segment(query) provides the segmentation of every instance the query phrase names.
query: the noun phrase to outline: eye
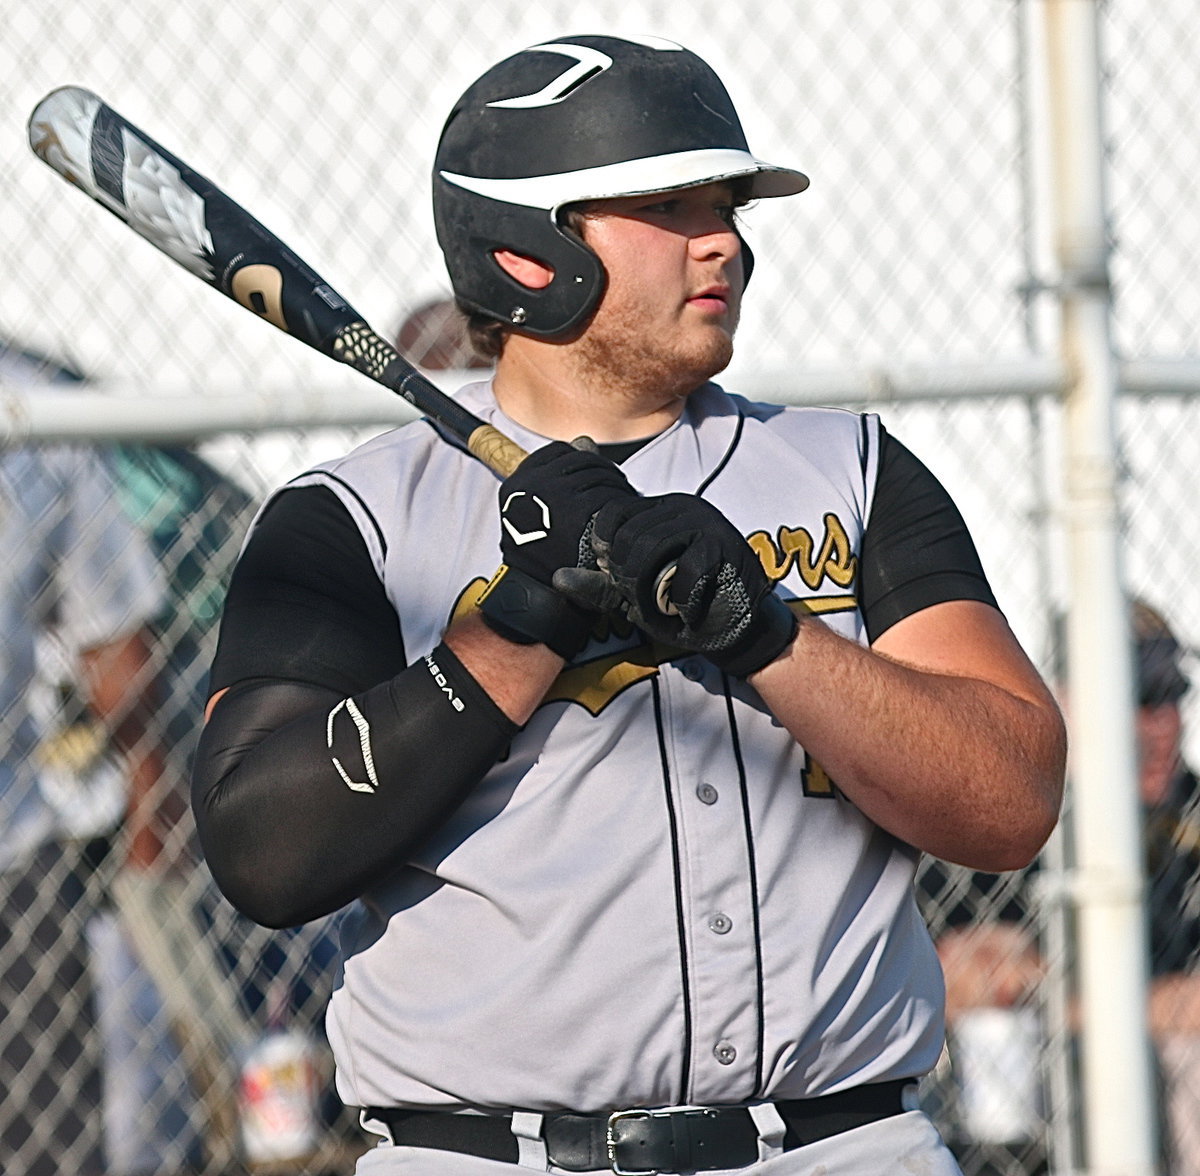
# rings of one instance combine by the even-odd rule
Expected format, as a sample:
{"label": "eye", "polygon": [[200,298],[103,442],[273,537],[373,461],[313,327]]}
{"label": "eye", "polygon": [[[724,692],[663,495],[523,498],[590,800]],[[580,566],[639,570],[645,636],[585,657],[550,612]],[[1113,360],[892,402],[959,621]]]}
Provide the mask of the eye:
{"label": "eye", "polygon": [[657,200],[641,206],[640,211],[656,215],[671,215],[677,211],[680,203],[677,198],[671,198],[669,199]]}

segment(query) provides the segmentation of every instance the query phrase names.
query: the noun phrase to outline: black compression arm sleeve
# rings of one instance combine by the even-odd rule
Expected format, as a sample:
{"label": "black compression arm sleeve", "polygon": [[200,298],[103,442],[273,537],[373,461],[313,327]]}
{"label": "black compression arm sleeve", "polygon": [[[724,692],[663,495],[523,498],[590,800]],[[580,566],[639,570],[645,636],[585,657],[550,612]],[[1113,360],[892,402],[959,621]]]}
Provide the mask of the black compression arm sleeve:
{"label": "black compression arm sleeve", "polygon": [[439,826],[497,760],[517,729],[445,646],[440,647],[390,680],[347,699],[332,690],[306,683],[253,678],[233,686],[216,706],[197,751],[192,798],[201,844],[215,880],[234,906],[259,923],[273,927],[293,926],[337,910],[385,875],[402,866],[410,849]]}

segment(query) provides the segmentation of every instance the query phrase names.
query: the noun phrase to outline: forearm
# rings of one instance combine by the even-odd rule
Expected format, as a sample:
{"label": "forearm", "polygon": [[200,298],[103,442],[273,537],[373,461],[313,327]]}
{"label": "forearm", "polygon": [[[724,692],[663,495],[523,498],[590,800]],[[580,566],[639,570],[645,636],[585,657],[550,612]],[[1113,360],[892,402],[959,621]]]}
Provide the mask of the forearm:
{"label": "forearm", "polygon": [[563,667],[564,660],[542,644],[519,645],[502,638],[486,625],[477,613],[472,613],[454,623],[444,636],[445,641],[479,685],[512,722],[520,726],[528,721]]}
{"label": "forearm", "polygon": [[515,730],[459,665],[436,651],[385,683],[353,696],[353,711],[338,692],[307,684],[251,681],[234,686],[215,707],[198,749],[193,785],[193,805],[201,842],[215,879],[233,904],[256,921],[276,927],[296,925],[336,910],[405,862],[413,849],[438,828],[501,754]]}
{"label": "forearm", "polygon": [[929,665],[918,668],[848,641],[811,618],[784,655],[749,679],[775,715],[861,812],[893,835],[938,857],[982,870],[998,871],[1024,867],[1041,847],[1058,817],[1066,745],[1060,714],[1034,674],[1018,675],[1004,684],[939,670],[936,648],[929,656]]}

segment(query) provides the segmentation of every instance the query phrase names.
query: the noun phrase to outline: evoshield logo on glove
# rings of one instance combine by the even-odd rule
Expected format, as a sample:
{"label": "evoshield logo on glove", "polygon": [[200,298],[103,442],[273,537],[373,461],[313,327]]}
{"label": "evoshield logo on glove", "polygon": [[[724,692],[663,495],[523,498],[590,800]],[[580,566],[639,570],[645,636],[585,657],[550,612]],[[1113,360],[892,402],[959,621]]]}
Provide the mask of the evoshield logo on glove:
{"label": "evoshield logo on glove", "polygon": [[501,519],[504,529],[515,544],[522,545],[548,537],[551,523],[549,507],[540,496],[523,491],[514,491],[505,501],[501,511]]}

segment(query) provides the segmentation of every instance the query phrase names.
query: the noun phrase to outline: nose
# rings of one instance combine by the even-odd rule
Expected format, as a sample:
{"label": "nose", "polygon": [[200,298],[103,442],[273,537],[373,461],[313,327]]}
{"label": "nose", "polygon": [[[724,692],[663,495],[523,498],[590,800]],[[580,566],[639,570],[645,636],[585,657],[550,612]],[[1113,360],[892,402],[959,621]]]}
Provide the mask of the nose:
{"label": "nose", "polygon": [[745,286],[753,260],[735,229],[720,214],[714,213],[701,230],[693,234],[689,240],[689,251],[693,260],[717,266],[734,289],[740,292]]}
{"label": "nose", "polygon": [[728,260],[740,254],[742,245],[740,237],[731,225],[715,209],[701,215],[690,236],[690,244],[693,255],[702,260],[707,258],[719,256]]}

